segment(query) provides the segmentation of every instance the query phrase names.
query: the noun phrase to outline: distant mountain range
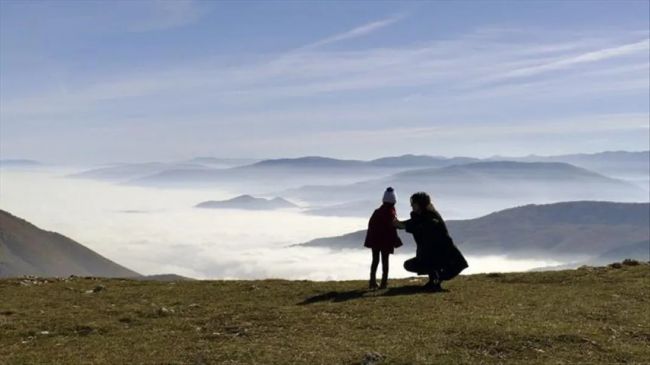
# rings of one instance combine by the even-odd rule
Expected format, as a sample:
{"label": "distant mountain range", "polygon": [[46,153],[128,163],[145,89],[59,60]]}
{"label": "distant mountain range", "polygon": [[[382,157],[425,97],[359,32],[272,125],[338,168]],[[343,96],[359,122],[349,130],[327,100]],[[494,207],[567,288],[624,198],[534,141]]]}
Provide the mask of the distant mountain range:
{"label": "distant mountain range", "polygon": [[[297,186],[311,182],[322,182],[324,178],[336,183],[353,182],[362,179],[381,177],[395,172],[417,167],[439,167],[478,160],[469,158],[450,158],[426,156],[405,155],[396,157],[389,157],[369,161],[337,159],[317,156],[310,156],[295,158],[269,159],[243,165],[226,168],[212,168],[205,164],[206,158],[192,159],[183,164],[163,166],[157,165],[150,169],[144,164],[135,167],[141,170],[140,176],[132,176],[130,183],[137,185],[172,186],[212,186],[216,184],[226,185],[247,183],[247,179],[254,178],[253,182],[276,185],[284,185],[288,176],[292,177],[291,184]],[[78,174],[79,177],[104,178],[95,172]],[[125,166],[116,166],[116,172],[123,175],[120,170]],[[201,166],[191,166],[199,162]]]}
{"label": "distant mountain range", "polygon": [[281,188],[320,184],[350,184],[366,180],[385,178],[396,173],[414,170],[421,174],[427,169],[436,169],[478,163],[505,162],[551,162],[568,163],[580,167],[593,170],[602,174],[633,180],[643,188],[650,177],[650,151],[642,152],[606,152],[594,154],[550,156],[496,157],[481,159],[466,157],[445,157],[421,155],[408,155],[384,157],[369,161],[337,159],[317,156],[294,158],[272,159],[257,161],[242,159],[222,159],[210,157],[200,157],[176,163],[121,164],[85,171],[72,176],[76,177],[126,182],[134,185],[155,186],[202,187],[242,188],[251,189],[265,187],[248,192],[269,193]]}
{"label": "distant mountain range", "polygon": [[124,182],[138,179],[168,171],[183,171],[187,170],[194,171],[210,171],[219,169],[223,169],[255,162],[255,160],[247,159],[223,159],[211,157],[197,157],[186,161],[176,162],[123,163],[112,164],[84,171],[70,175],[69,177],[102,180],[116,182]]}
{"label": "distant mountain range", "polygon": [[149,163],[117,164],[93,169],[69,175],[70,177],[77,178],[93,179],[116,182],[121,182],[130,180],[140,178],[172,169],[205,169],[208,167],[194,163],[170,163],[153,162]]}
{"label": "distant mountain range", "polygon": [[367,163],[374,166],[402,168],[442,167],[458,164],[462,164],[481,161],[480,159],[467,157],[453,157],[449,158],[445,157],[422,155],[416,155],[408,154],[399,156],[381,158],[369,161]]}
{"label": "distant mountain range", "polygon": [[[529,205],[508,209],[470,220],[447,221],[450,233],[463,252],[472,255],[503,255],[513,257],[540,257],[562,259],[568,257],[588,256],[592,258],[584,262],[603,263],[629,258],[650,260],[650,203],[624,203],[585,201],[578,201],[543,205]],[[326,247],[332,249],[363,249],[365,230],[336,237],[321,238],[299,245],[314,247]],[[413,252],[415,245],[411,235],[400,231],[400,235],[406,245],[397,252]]]}
{"label": "distant mountain range", "polygon": [[248,195],[242,195],[231,199],[219,201],[207,201],[197,204],[196,207],[201,208],[224,209],[234,209],[257,210],[273,210],[291,208],[296,208],[296,205],[282,198],[278,197],[272,198],[272,199],[258,198]]}
{"label": "distant mountain range", "polygon": [[[506,158],[514,161],[535,162],[564,162],[600,173],[611,177],[633,181],[647,190],[650,190],[650,151],[628,152],[630,151],[610,151],[594,154],[576,154],[556,156],[539,156],[533,155],[520,158]],[[493,159],[500,160],[505,159],[500,157],[494,157]]]}
{"label": "distant mountain range", "polygon": [[231,167],[247,165],[255,163],[259,161],[255,159],[237,158],[226,158],[204,157],[196,157],[186,161],[188,163],[200,164],[202,165],[220,168],[227,168]]}
{"label": "distant mountain range", "polygon": [[9,277],[29,275],[52,277],[59,277],[72,275],[83,276],[122,277],[141,277],[137,273],[113,262],[71,239],[57,233],[45,231],[20,218],[14,216],[6,211],[0,210],[0,277]]}
{"label": "distant mountain range", "polygon": [[449,158],[445,157],[421,155],[407,155],[382,158],[367,162],[374,165],[395,166],[426,167],[441,167],[485,161],[507,161],[530,162],[561,162],[570,164],[603,174],[621,178],[630,174],[641,174],[650,175],[650,151],[608,151],[592,154],[571,154],[548,156],[531,155],[522,157],[504,156],[495,156],[483,159],[467,157],[455,157]]}
{"label": "distant mountain range", "polygon": [[30,168],[39,167],[43,164],[35,160],[23,159],[0,159],[0,168]]}
{"label": "distant mountain range", "polygon": [[648,201],[648,192],[629,182],[611,178],[565,163],[494,161],[489,161],[435,168],[415,169],[397,173],[383,178],[368,180],[346,185],[314,185],[291,189],[281,192],[283,196],[307,202],[320,207],[307,212],[314,214],[348,216],[368,216],[379,202],[381,193],[388,186],[394,187],[398,195],[398,210],[408,209],[408,196],[415,191],[425,191],[431,194],[435,202],[448,210],[459,206],[476,208],[463,211],[475,211],[475,216],[522,203],[546,203],[581,200],[604,200],[630,202]]}
{"label": "distant mountain range", "polygon": [[247,169],[258,168],[278,168],[299,169],[312,169],[331,168],[342,169],[353,168],[368,167],[368,162],[357,160],[348,160],[338,159],[316,156],[305,156],[307,157],[294,158],[272,159],[264,160],[248,166],[242,167]]}
{"label": "distant mountain range", "polygon": [[292,159],[280,159],[264,160],[253,164],[224,169],[187,168],[179,169],[170,169],[129,181],[129,184],[147,186],[208,187],[217,186],[228,189],[251,189],[258,193],[267,193],[289,186],[298,186],[326,181],[333,183],[349,183],[365,179],[381,177],[391,172],[390,168],[374,166],[362,161],[350,160],[342,160],[320,157],[303,157]]}
{"label": "distant mountain range", "polygon": [[611,174],[624,173],[628,171],[640,171],[650,175],[650,151],[640,151],[636,152],[624,151],[609,151],[593,154],[573,154],[554,156],[540,156],[534,155],[518,158],[505,158],[496,156],[491,159],[500,160],[506,159],[518,161],[537,162],[565,162],[604,174]]}

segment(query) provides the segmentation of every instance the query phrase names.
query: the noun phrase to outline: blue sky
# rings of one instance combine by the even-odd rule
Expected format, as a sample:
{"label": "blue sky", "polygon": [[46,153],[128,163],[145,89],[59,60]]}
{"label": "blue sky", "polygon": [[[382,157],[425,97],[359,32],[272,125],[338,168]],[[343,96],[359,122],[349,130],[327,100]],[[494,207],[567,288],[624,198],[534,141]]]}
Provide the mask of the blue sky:
{"label": "blue sky", "polygon": [[479,156],[571,153],[610,150],[644,150],[649,148],[650,78],[650,10],[648,1],[406,2],[298,2],[100,1],[1,1],[0,6],[0,154],[2,158],[30,158],[53,162],[94,162],[168,160],[202,156],[231,157],[286,157],[308,155],[361,158],[408,153]]}

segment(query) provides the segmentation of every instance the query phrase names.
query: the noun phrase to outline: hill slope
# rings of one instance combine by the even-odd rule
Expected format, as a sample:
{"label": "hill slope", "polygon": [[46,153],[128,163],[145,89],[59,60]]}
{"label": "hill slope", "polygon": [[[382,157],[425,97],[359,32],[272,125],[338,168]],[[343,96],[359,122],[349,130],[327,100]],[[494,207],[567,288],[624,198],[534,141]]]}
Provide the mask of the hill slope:
{"label": "hill slope", "polygon": [[269,280],[261,281],[196,281],[168,283],[127,280],[91,280],[78,278],[59,281],[0,280],[0,363],[73,363],[114,364],[130,363],[235,364],[487,364],[589,364],[644,363],[650,358],[650,312],[646,309],[650,296],[650,265],[644,265],[551,272],[496,274],[462,276],[446,284],[447,292],[426,294],[417,288],[422,282],[409,279],[390,281],[388,290],[367,292],[365,281],[323,282]]}
{"label": "hill slope", "polygon": [[78,243],[60,234],[42,230],[26,221],[12,215],[6,211],[0,210],[0,277],[10,277],[26,275],[53,276],[67,276],[71,275],[86,276],[119,277],[133,277],[140,275],[107,259]]}
{"label": "hill slope", "polygon": [[[450,233],[459,247],[468,254],[497,254],[513,256],[529,256],[539,254],[558,258],[572,255],[605,256],[608,260],[626,258],[611,256],[617,254],[617,249],[621,249],[618,254],[644,252],[638,248],[650,238],[650,203],[623,203],[583,201],[581,202],[567,202],[543,205],[528,205],[496,212],[476,219],[452,221],[447,222]],[[306,246],[328,247],[336,249],[362,248],[365,229],[342,236],[318,239],[302,244]],[[415,245],[411,235],[400,231],[400,235],[405,243],[403,250],[413,250]],[[648,260],[650,253],[649,247],[645,252],[645,256],[635,258]],[[624,249],[632,244],[632,248]],[[597,261],[602,264],[602,258]]]}

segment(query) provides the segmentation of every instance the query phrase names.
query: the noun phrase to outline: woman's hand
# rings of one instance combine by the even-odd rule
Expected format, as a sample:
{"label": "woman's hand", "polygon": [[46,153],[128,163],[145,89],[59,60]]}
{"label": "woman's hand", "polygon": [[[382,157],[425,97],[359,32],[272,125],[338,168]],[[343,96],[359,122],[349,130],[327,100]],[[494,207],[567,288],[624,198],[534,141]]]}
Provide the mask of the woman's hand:
{"label": "woman's hand", "polygon": [[405,227],[404,223],[400,222],[397,218],[394,218],[393,222],[392,222],[394,227],[398,229],[404,229]]}

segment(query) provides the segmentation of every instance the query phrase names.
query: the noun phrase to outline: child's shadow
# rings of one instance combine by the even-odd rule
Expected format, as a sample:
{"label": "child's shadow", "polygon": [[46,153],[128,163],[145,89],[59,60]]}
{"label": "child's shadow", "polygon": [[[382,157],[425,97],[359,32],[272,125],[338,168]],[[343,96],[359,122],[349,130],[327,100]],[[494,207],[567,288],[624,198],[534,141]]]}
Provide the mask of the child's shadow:
{"label": "child's shadow", "polygon": [[440,291],[431,291],[424,288],[420,285],[408,285],[410,286],[405,286],[390,288],[384,291],[380,290],[375,291],[358,289],[356,290],[338,292],[336,291],[332,291],[307,298],[297,305],[304,305],[322,302],[343,302],[356,299],[390,296],[408,295],[417,294],[431,294],[449,292],[445,288]]}

